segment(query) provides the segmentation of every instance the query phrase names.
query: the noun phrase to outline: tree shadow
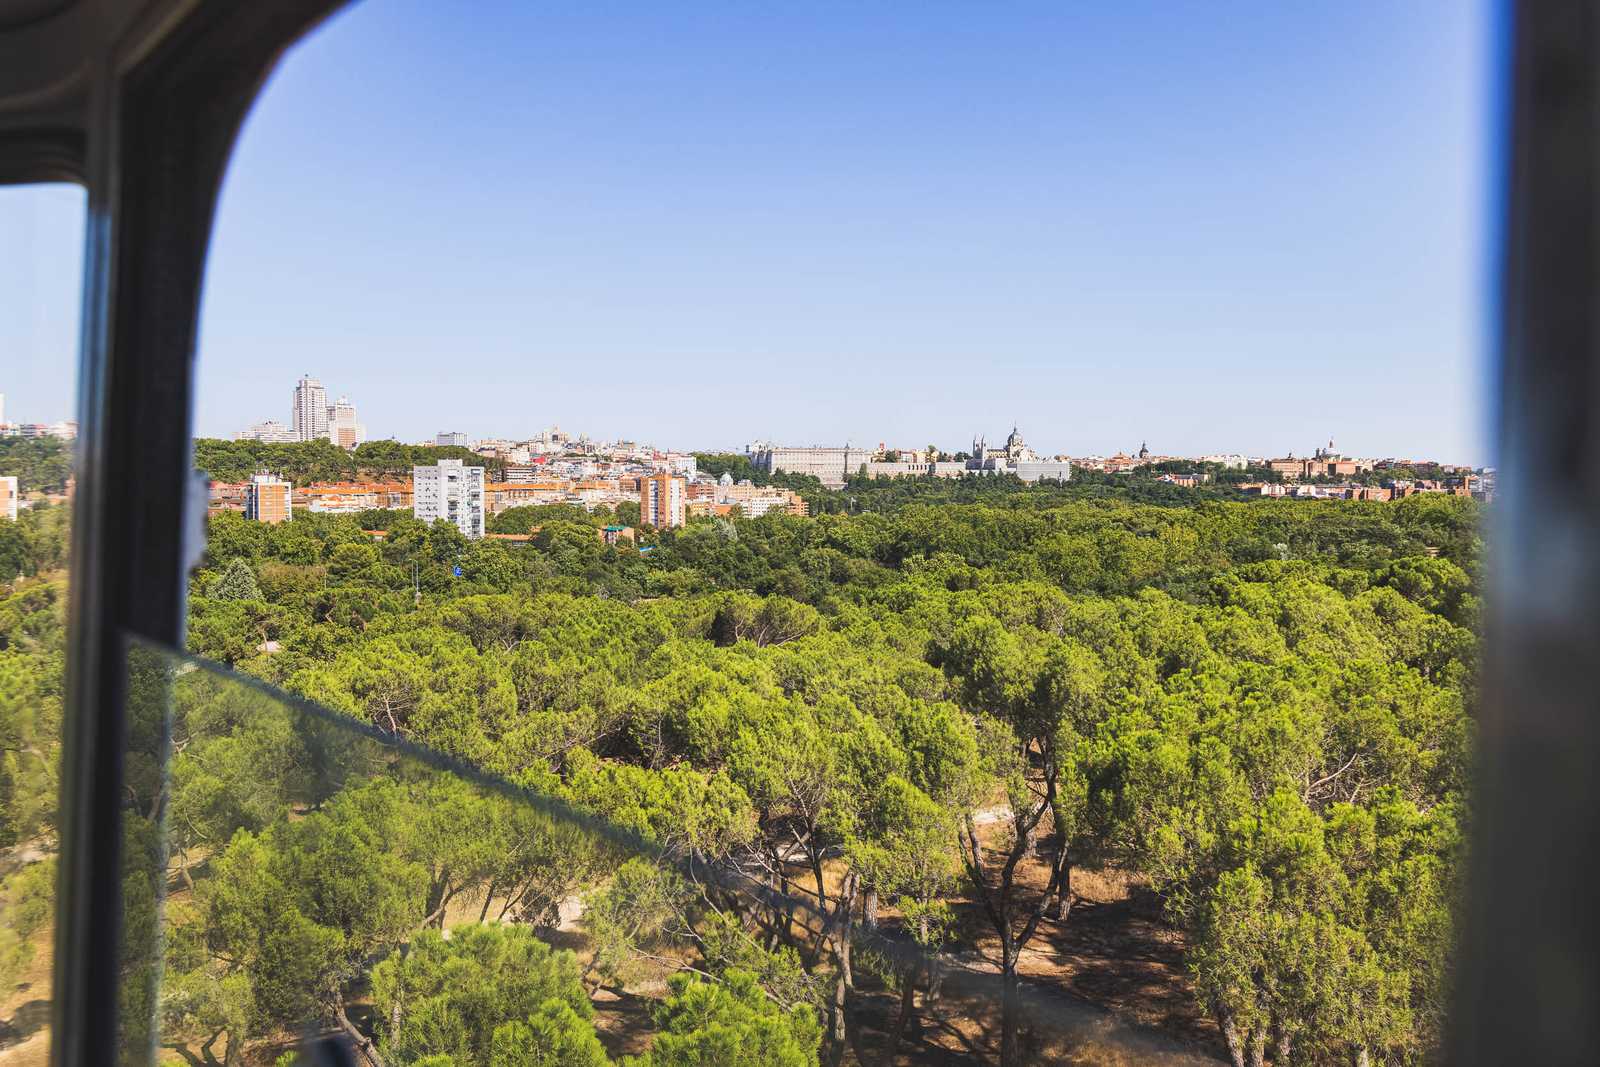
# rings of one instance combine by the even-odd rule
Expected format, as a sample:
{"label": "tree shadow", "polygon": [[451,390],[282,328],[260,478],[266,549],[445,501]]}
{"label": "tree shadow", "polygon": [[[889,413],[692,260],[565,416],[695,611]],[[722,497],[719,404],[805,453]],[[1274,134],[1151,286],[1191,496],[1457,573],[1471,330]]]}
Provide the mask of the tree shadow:
{"label": "tree shadow", "polygon": [[0,1049],[8,1048],[21,1043],[46,1026],[50,1022],[51,1002],[47,999],[34,999],[18,1005],[10,1020],[0,1020]]}

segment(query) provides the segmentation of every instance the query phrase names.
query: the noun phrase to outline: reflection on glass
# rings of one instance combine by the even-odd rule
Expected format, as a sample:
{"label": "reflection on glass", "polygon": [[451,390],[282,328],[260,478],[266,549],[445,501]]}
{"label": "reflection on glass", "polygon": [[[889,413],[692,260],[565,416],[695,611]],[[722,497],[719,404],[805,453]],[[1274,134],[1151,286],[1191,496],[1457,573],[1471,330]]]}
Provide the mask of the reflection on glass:
{"label": "reflection on glass", "polygon": [[77,343],[77,314],[85,201],[82,189],[62,184],[0,188],[0,425],[0,1064],[43,1064],[49,1054],[62,698],[75,440],[73,373]]}
{"label": "reflection on glass", "polygon": [[[814,1063],[837,1016],[835,973],[814,967],[817,958],[852,960],[859,1018],[851,1026],[856,1062],[892,1062],[906,1035],[911,990],[922,989],[929,1022],[978,1047],[999,1027],[1000,988],[992,974],[937,952],[951,917],[932,897],[953,874],[926,868],[930,899],[922,910],[905,894],[867,925],[850,919],[861,890],[822,857],[823,902],[803,885],[813,872],[799,849],[770,863],[749,845],[744,811],[719,802],[715,781],[690,772],[665,778],[651,796],[624,772],[584,783],[589,803],[487,777],[368,727],[183,654],[134,643],[128,657],[131,727],[123,973],[123,1046],[127,1062],[294,1063],[309,1041],[341,1040],[372,1067],[418,1064],[663,1065],[721,1047],[717,1063]],[[1136,1062],[1183,1062],[1188,1058],[1166,1042],[1136,1039],[1095,1011],[1024,995],[1021,1004],[1041,1048],[1120,1048]]]}
{"label": "reflection on glass", "polygon": [[[386,1054],[408,1063],[431,1050],[482,1063],[502,1022],[542,1026],[554,1020],[597,1050],[590,1003],[571,945],[577,893],[621,861],[618,845],[577,820],[554,816],[529,795],[461,777],[359,728],[173,654],[136,646],[129,654],[131,709],[152,758],[170,726],[171,773],[139,778],[130,815],[124,1039],[130,1049],[140,1046],[143,1018],[154,1016],[160,1049],[209,1061],[238,1063],[245,1047],[281,1045],[286,1052],[303,1036],[341,1032],[378,1064]],[[140,960],[141,944],[152,945],[156,891],[165,892],[160,994],[147,983],[155,960]],[[468,1002],[479,995],[506,1000],[499,1008]],[[567,1007],[561,1013],[544,1010],[552,997]],[[454,989],[472,971],[474,988]]]}

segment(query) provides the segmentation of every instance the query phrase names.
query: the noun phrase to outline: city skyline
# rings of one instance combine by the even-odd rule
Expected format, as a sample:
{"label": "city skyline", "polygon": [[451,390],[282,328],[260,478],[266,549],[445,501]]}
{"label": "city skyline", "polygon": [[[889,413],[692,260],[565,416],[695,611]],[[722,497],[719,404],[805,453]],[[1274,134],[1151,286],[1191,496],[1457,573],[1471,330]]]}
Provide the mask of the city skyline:
{"label": "city skyline", "polygon": [[[953,445],[924,436],[897,442],[871,433],[859,440],[830,441],[755,437],[739,443],[694,441],[651,441],[637,434],[621,433],[610,436],[561,430],[561,421],[553,421],[536,429],[525,427],[510,433],[479,433],[474,430],[442,429],[413,438],[382,434],[361,440],[383,440],[440,446],[473,447],[479,443],[501,441],[526,442],[555,433],[602,443],[630,442],[664,451],[744,453],[761,444],[799,449],[840,447],[867,452],[880,447],[890,450],[921,449],[931,444],[947,454],[970,454],[989,434],[981,428],[972,438]],[[1039,449],[1039,459],[1056,455],[1098,457],[1147,452],[1174,458],[1194,458],[1229,455],[1263,459],[1335,451],[1336,435],[1330,435],[1325,441],[1276,451],[1245,448],[1233,445],[1186,452],[1149,450],[1149,435],[1140,437],[1137,447],[1120,442],[1113,447],[1073,452]],[[196,435],[233,440],[257,439],[257,431],[270,422],[290,432],[286,440],[304,441],[331,435],[286,425],[269,416],[230,433]],[[1376,459],[1422,459],[1479,467],[1491,464],[1474,463],[1430,452],[1400,453],[1351,452],[1352,456]],[[310,382],[324,399],[326,390],[319,378],[309,372],[300,376],[293,389],[294,404],[299,405],[303,389]],[[338,402],[353,414],[354,408],[348,397],[341,395]],[[1018,435],[1022,424],[1013,420],[1010,435]],[[319,402],[317,406],[331,412],[335,409]]]}
{"label": "city skyline", "polygon": [[[1098,454],[1158,436],[1173,454],[1242,449],[1276,455],[1334,434],[1371,455],[1431,455],[1492,464],[1483,412],[1488,198],[1487,13],[1478,5],[1359,5],[1240,18],[1217,10],[1065,12],[1026,3],[987,23],[932,8],[917,22],[833,8],[762,18],[728,10],[694,18],[659,10],[506,12],[496,18],[519,43],[477,64],[473,32],[420,5],[399,0],[349,9],[289,55],[245,125],[219,207],[200,330],[196,433],[218,437],[281,412],[275,398],[286,365],[310,365],[351,390],[376,436],[420,441],[445,428],[508,436],[557,420],[597,435],[732,448],[757,438],[794,443],[960,440],[1022,423],[1049,453]],[[27,236],[14,263],[28,311],[0,328],[0,348],[21,354],[12,403],[20,419],[68,418],[75,339],[49,322],[74,322],[82,221],[57,203],[31,217],[19,190],[0,198],[0,226]],[[500,99],[492,115],[460,101]],[[396,124],[407,107],[431,121]],[[1095,47],[1138,38],[1141,49]]]}
{"label": "city skyline", "polygon": [[[605,436],[561,431],[558,421],[537,430],[495,434],[448,429],[410,440],[391,435],[367,436],[365,423],[355,422],[356,408],[348,396],[340,395],[334,405],[326,403],[326,388],[315,375],[303,374],[293,387],[289,422],[269,416],[227,434],[196,434],[197,438],[262,441],[268,443],[304,443],[321,439],[349,449],[369,440],[473,448],[484,442],[528,442],[552,436],[610,444],[628,442],[665,452],[748,453],[763,446],[791,449],[840,448],[856,452],[920,450],[931,444],[948,455],[975,455],[988,434],[981,430],[968,445],[932,440],[925,436],[912,440],[893,441],[886,438],[838,441],[778,441],[768,438],[755,438],[740,444],[648,441],[636,434]],[[1325,443],[1274,451],[1228,446],[1188,452],[1149,450],[1149,437],[1141,437],[1137,449],[1126,445],[1075,452],[1042,450],[1035,458],[1046,459],[1053,456],[1092,457],[1151,455],[1159,458],[1198,459],[1227,456],[1266,459],[1328,453],[1371,459],[1413,459],[1484,468],[1493,464],[1474,463],[1431,452],[1387,455],[1336,451],[1334,435]],[[5,419],[5,393],[0,392],[0,434],[76,437],[76,422],[59,419],[52,423]],[[1021,424],[1012,422],[1011,437],[1018,437]]]}

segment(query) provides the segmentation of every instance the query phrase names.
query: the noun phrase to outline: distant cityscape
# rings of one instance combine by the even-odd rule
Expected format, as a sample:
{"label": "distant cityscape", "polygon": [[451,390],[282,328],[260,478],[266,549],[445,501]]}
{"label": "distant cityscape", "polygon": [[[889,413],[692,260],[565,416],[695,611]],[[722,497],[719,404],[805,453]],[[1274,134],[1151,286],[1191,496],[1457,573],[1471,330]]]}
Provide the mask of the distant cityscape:
{"label": "distant cityscape", "polygon": [[[411,510],[418,519],[451,521],[469,538],[491,537],[488,519],[513,507],[571,504],[589,510],[638,504],[641,523],[666,530],[703,516],[758,517],[772,511],[806,515],[806,501],[792,488],[701,471],[695,451],[657,448],[629,440],[599,441],[551,427],[525,439],[477,438],[458,430],[444,430],[415,446],[459,450],[493,462],[498,480],[464,453],[413,466],[410,478],[295,485],[265,469],[244,483],[212,482],[210,508],[235,511],[262,522],[291,521],[294,513],[353,514],[380,508]],[[1241,495],[1386,501],[1424,492],[1493,499],[1495,470],[1422,459],[1362,458],[1342,453],[1332,439],[1304,456],[1254,456],[1236,452],[1184,456],[1153,453],[1145,442],[1135,451],[1101,455],[1040,455],[1014,425],[1002,444],[992,447],[980,433],[965,450],[950,452],[935,446],[784,445],[761,440],[746,445],[740,457],[764,480],[781,475],[815,478],[825,489],[842,489],[850,478],[951,478],[1011,475],[1026,483],[1069,481],[1075,471],[1107,476],[1148,471],[1158,481],[1185,488],[1223,479]],[[322,381],[306,374],[292,388],[288,421],[266,418],[233,435],[235,441],[279,444],[324,441],[349,451],[368,443],[367,429],[347,394],[330,401]],[[9,423],[0,393],[0,437],[75,439],[76,422]],[[27,505],[13,476],[0,479],[0,517]]]}
{"label": "distant cityscape", "polygon": [[72,440],[76,438],[78,430],[77,422],[73,420],[60,420],[48,423],[15,423],[7,421],[6,402],[6,395],[0,392],[0,438],[10,437],[33,438],[52,438],[62,440]]}

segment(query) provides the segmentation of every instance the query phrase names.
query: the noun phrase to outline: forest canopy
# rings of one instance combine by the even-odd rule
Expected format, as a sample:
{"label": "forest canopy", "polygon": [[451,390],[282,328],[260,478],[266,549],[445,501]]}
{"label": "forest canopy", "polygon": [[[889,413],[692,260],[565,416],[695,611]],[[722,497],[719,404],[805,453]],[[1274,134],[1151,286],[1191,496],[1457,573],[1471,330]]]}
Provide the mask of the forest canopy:
{"label": "forest canopy", "polygon": [[[1075,930],[1082,879],[1113,871],[1140,887],[1178,948],[1189,1022],[1182,1038],[1238,1063],[1435,1062],[1451,959],[1473,734],[1482,558],[1475,502],[1437,495],[1383,503],[1188,498],[1181,504],[961,482],[917,490],[852,484],[834,498],[873,495],[830,514],[699,521],[608,547],[581,514],[524,515],[531,542],[477,541],[399,513],[296,517],[276,527],[213,514],[205,562],[190,581],[190,650],[327,707],[382,737],[427,748],[627,834],[628,849],[519,803],[263,712],[202,672],[186,675],[175,708],[167,864],[167,981],[154,1014],[173,1039],[255,1057],[308,1019],[354,1034],[371,1065],[792,1063],[887,1062],[933,1039],[932,1015],[980,1010],[941,991],[956,958],[988,960],[987,1054],[1009,1067],[1047,1054],[1049,1019],[1025,1008],[1028,959]],[[56,710],[63,577],[36,534],[0,604],[0,713],[10,752],[45,751]],[[17,756],[4,764],[0,826],[13,842],[48,837],[55,817],[45,761]],[[626,1049],[600,1023],[599,994],[655,998],[644,1046]],[[133,781],[129,817],[161,807]]]}

